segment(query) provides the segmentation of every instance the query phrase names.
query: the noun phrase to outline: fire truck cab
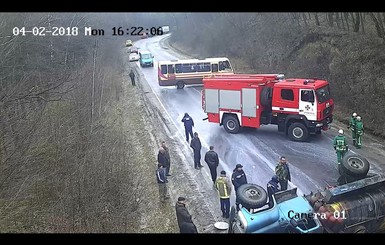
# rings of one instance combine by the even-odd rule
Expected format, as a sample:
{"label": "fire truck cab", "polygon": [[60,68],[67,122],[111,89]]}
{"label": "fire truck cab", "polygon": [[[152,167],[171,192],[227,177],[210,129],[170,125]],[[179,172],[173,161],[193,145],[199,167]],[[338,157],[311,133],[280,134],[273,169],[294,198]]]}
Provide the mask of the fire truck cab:
{"label": "fire truck cab", "polygon": [[309,134],[320,134],[322,130],[327,130],[332,120],[332,114],[334,102],[331,96],[328,82],[324,80],[314,79],[285,79],[283,74],[234,74],[232,75],[216,75],[209,77],[203,79],[204,87],[202,91],[202,107],[207,116],[208,121],[223,125],[225,130],[229,133],[238,133],[241,127],[249,127],[258,128],[262,125],[274,124],[278,126],[278,131],[286,133],[293,141],[307,141]]}

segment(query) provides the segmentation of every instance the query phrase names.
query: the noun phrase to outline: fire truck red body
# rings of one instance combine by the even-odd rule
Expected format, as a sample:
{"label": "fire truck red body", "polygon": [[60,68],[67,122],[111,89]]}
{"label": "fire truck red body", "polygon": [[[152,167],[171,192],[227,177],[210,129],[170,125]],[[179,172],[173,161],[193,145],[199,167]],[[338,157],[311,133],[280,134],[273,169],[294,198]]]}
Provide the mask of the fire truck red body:
{"label": "fire truck red body", "polygon": [[202,91],[202,108],[207,114],[207,121],[222,124],[228,133],[237,133],[241,127],[249,127],[258,128],[262,125],[275,124],[280,132],[285,132],[293,141],[304,141],[308,139],[309,134],[320,134],[322,130],[327,130],[329,125],[332,121],[332,113],[334,103],[329,90],[329,84],[326,80],[310,79],[284,79],[282,74],[236,74],[232,75],[216,75],[203,79],[204,87]]}

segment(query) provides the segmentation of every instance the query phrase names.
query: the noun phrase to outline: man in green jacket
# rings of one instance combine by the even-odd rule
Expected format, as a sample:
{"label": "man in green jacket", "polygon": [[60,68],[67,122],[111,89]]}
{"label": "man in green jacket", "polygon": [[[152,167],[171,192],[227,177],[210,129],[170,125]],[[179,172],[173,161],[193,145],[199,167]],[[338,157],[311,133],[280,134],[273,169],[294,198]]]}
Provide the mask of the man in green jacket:
{"label": "man in green jacket", "polygon": [[278,163],[275,168],[275,173],[278,178],[281,187],[281,191],[287,190],[288,186],[288,181],[291,181],[291,177],[290,170],[288,164],[286,160],[286,157],[282,156],[281,156]]}
{"label": "man in green jacket", "polygon": [[357,141],[356,148],[360,149],[362,144],[361,139],[362,136],[364,132],[364,128],[361,117],[359,116],[357,116],[356,127],[356,133]]}
{"label": "man in green jacket", "polygon": [[231,186],[231,184],[229,180],[226,176],[226,172],[225,171],[221,171],[220,173],[220,177],[217,178],[215,182],[216,189],[218,190],[218,193],[220,200],[222,215],[222,217],[229,219],[230,206]]}
{"label": "man in green jacket", "polygon": [[350,129],[352,133],[353,145],[356,146],[356,127],[357,117],[357,113],[354,112],[351,117],[349,123],[348,129]]}
{"label": "man in green jacket", "polygon": [[345,154],[348,150],[348,146],[346,138],[342,129],[339,129],[338,134],[334,139],[333,144],[337,154],[337,158],[338,164],[341,164],[342,159]]}

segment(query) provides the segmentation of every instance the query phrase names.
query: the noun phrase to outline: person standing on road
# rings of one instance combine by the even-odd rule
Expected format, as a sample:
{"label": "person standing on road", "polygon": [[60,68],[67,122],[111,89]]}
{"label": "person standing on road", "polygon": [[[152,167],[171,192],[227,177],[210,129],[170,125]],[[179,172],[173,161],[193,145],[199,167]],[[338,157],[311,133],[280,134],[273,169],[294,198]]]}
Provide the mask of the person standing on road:
{"label": "person standing on road", "polygon": [[234,186],[234,188],[236,196],[236,208],[238,212],[239,210],[239,204],[238,192],[237,194],[238,189],[241,185],[249,183],[247,181],[246,175],[243,170],[243,166],[241,164],[237,164],[235,169],[233,171],[232,177],[231,179]]}
{"label": "person standing on road", "polygon": [[202,147],[201,142],[198,136],[198,133],[196,132],[194,133],[194,137],[191,141],[190,147],[193,148],[194,158],[194,165],[195,169],[199,169],[200,168],[204,166],[200,163],[201,159],[201,149]]}
{"label": "person standing on road", "polygon": [[360,116],[357,116],[356,121],[356,136],[357,140],[356,147],[358,149],[360,149],[362,145],[361,138],[364,132],[364,128],[362,120]]}
{"label": "person standing on road", "polygon": [[194,122],[192,118],[190,117],[188,113],[185,113],[184,116],[181,121],[182,122],[184,123],[186,139],[187,142],[189,142],[189,134],[193,140],[193,134],[192,127],[194,127]]}
{"label": "person standing on road", "polygon": [[182,197],[178,197],[178,199],[175,205],[177,220],[180,231],[180,233],[198,233],[195,225],[192,220],[192,217],[186,207],[186,198]]}
{"label": "person standing on road", "polygon": [[220,173],[220,177],[217,178],[215,182],[216,189],[217,189],[220,200],[221,209],[222,213],[222,217],[227,219],[229,218],[230,206],[231,186],[230,182],[226,175],[226,171],[221,171]]}
{"label": "person standing on road", "polygon": [[167,194],[167,186],[166,184],[168,183],[166,175],[166,169],[160,164],[158,164],[158,169],[157,167],[156,174],[157,180],[159,187],[159,195],[161,202],[163,202],[170,197]]}
{"label": "person standing on road", "polygon": [[169,174],[170,169],[170,165],[171,163],[169,149],[166,144],[165,141],[163,141],[161,142],[161,146],[165,151],[165,156],[167,161],[166,168],[166,176],[171,176],[170,172]]}
{"label": "person standing on road", "polygon": [[348,129],[350,129],[352,133],[353,145],[356,146],[356,137],[357,139],[356,130],[357,115],[358,114],[354,112],[351,117],[349,122]]}
{"label": "person standing on road", "polygon": [[344,131],[341,129],[339,129],[338,134],[334,139],[333,144],[334,148],[336,151],[337,157],[337,161],[338,165],[340,165],[343,157],[348,150],[348,146],[346,138],[344,135]]}
{"label": "person standing on road", "polygon": [[131,70],[129,74],[131,81],[133,86],[135,86],[135,75],[132,69]]}
{"label": "person standing on road", "polygon": [[288,181],[291,181],[291,177],[290,170],[285,157],[283,156],[281,156],[277,165],[275,168],[275,173],[277,176],[281,187],[281,191],[287,190],[288,185]]}
{"label": "person standing on road", "polygon": [[271,207],[273,206],[273,202],[272,197],[276,192],[280,191],[280,188],[278,184],[279,184],[279,180],[277,176],[275,174],[267,184],[267,191],[269,199],[269,200],[268,204],[270,208]]}
{"label": "person standing on road", "polygon": [[206,152],[205,157],[205,161],[207,164],[210,170],[212,180],[214,184],[215,184],[217,177],[217,168],[219,164],[219,160],[218,155],[214,150],[214,146],[210,146],[208,152]]}

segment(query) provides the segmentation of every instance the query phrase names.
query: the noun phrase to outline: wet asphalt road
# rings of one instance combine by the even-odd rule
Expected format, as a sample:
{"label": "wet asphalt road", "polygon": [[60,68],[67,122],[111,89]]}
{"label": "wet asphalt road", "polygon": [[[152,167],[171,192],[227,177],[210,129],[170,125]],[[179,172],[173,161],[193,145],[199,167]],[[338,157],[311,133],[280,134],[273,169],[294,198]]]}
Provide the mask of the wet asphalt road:
{"label": "wet asphalt road", "polygon": [[[206,116],[201,107],[201,86],[187,86],[182,90],[178,90],[174,87],[159,87],[157,80],[157,61],[187,58],[167,48],[165,50],[159,41],[165,36],[140,40],[135,43],[137,47],[151,51],[154,56],[154,67],[140,68],[152,89],[163,105],[174,124],[178,126],[179,132],[176,136],[184,138],[184,128],[181,120],[185,112],[189,113],[195,121],[194,131],[198,132],[203,145],[202,154],[202,164],[206,167],[201,170],[206,172],[205,176],[209,178],[209,170],[203,159],[209,145],[213,145],[220,158],[220,165],[218,169],[218,174],[223,168],[227,173],[231,173],[237,163],[242,163],[249,183],[255,183],[264,187],[274,173],[274,168],[278,161],[279,156],[284,155],[288,161],[292,177],[292,184],[298,187],[298,194],[309,193],[318,189],[323,189],[327,184],[335,185],[339,176],[336,166],[336,156],[332,144],[333,137],[337,134],[334,128],[316,136],[312,136],[309,142],[292,142],[283,134],[278,132],[276,125],[265,125],[259,129],[245,128],[238,134],[227,134],[222,126],[202,120]],[[382,158],[381,154],[366,154],[364,149],[359,150],[371,163],[371,171],[378,171],[381,166],[376,163]]]}

